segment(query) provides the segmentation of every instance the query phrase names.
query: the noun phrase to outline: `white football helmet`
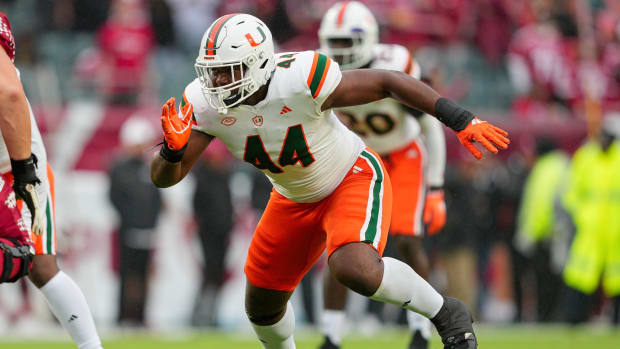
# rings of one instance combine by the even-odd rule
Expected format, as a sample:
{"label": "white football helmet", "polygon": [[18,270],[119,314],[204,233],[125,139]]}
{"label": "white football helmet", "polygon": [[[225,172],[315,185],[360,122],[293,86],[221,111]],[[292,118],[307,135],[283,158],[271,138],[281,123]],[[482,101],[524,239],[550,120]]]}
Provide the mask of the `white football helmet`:
{"label": "white football helmet", "polygon": [[373,50],[379,39],[379,35],[378,24],[371,11],[363,4],[357,1],[345,1],[334,4],[324,15],[318,32],[320,41],[321,50],[339,63],[342,69],[352,69],[359,68],[370,63],[373,58]]}
{"label": "white football helmet", "polygon": [[[228,14],[217,19],[204,33],[195,66],[196,71],[206,99],[220,113],[225,114],[229,108],[236,106],[251,95],[268,82],[275,68],[274,47],[272,36],[268,28],[259,18],[246,14]],[[224,86],[214,86],[212,77],[215,71],[220,71],[229,67],[232,81]],[[236,79],[235,70],[241,72],[241,79]]]}

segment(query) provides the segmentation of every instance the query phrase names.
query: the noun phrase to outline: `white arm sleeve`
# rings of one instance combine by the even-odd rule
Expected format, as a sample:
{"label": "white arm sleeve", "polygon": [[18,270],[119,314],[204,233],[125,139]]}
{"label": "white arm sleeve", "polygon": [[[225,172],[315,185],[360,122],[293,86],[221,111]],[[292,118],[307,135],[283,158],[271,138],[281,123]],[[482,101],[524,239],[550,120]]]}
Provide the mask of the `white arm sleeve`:
{"label": "white arm sleeve", "polygon": [[423,114],[418,120],[421,126],[425,147],[426,145],[427,150],[426,181],[427,186],[443,186],[444,182],[444,175],[446,163],[446,152],[445,135],[441,124],[437,119],[427,114]]}

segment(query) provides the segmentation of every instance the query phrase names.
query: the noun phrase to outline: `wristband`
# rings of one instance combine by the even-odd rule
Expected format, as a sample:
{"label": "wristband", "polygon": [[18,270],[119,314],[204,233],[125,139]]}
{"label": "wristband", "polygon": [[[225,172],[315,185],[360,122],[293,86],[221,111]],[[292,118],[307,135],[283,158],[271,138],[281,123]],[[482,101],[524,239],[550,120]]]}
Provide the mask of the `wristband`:
{"label": "wristband", "polygon": [[474,119],[474,114],[459,106],[451,100],[443,97],[440,97],[435,104],[435,116],[444,124],[457,132],[462,130]]}
{"label": "wristband", "polygon": [[22,181],[28,183],[40,183],[36,175],[36,169],[38,164],[38,160],[35,154],[31,154],[31,156],[27,158],[22,160],[18,160],[10,159],[11,167],[11,171],[16,181]]}
{"label": "wristband", "polygon": [[159,153],[162,158],[169,162],[174,163],[180,162],[182,160],[184,153],[187,148],[188,144],[187,144],[181,149],[177,151],[175,151],[169,148],[165,140],[164,140],[161,148]]}

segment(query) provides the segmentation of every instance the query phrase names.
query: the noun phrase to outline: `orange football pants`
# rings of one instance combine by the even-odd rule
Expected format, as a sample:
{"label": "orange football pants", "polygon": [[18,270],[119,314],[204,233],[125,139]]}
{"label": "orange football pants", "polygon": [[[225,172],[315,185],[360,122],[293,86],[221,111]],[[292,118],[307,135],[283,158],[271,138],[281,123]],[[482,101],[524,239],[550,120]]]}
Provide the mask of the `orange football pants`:
{"label": "orange football pants", "polygon": [[254,286],[273,290],[290,291],[294,290],[303,277],[327,248],[328,257],[341,246],[353,242],[365,242],[374,247],[381,256],[387,240],[392,206],[392,185],[380,157],[373,151],[366,147],[338,187],[327,197],[315,203],[299,203],[291,201],[274,190],[263,215],[259,222],[250,245],[245,267],[245,273],[250,283]]}
{"label": "orange football pants", "polygon": [[423,146],[417,139],[403,148],[383,156],[381,156],[393,185],[393,208],[390,229],[390,234],[395,235],[405,235],[422,236],[424,231],[422,219],[425,197],[425,188],[424,167],[426,154]]}

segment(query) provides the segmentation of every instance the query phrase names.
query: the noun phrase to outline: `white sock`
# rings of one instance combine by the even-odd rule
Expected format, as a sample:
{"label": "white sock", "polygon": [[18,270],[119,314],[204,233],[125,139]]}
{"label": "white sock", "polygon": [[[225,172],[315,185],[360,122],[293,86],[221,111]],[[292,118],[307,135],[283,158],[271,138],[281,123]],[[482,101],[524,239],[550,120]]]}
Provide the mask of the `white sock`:
{"label": "white sock", "polygon": [[405,263],[390,257],[383,257],[384,270],[383,277],[380,285],[376,292],[370,298],[374,300],[390,303],[421,314],[428,318],[433,318],[439,311],[443,303],[443,297],[427,282]]}
{"label": "white sock", "polygon": [[412,311],[407,311],[406,316],[407,314],[408,327],[413,331],[418,331],[421,333],[422,337],[428,340],[431,338],[432,332],[432,325],[431,321],[422,315]]}
{"label": "white sock", "polygon": [[321,315],[321,332],[327,337],[331,340],[331,342],[337,345],[340,345],[342,340],[342,328],[345,318],[345,311],[341,310],[334,310],[324,309]]}
{"label": "white sock", "polygon": [[252,323],[252,325],[256,333],[264,348],[269,349],[295,349],[296,347],[294,341],[293,333],[295,325],[295,319],[292,305],[289,301],[287,304],[287,308],[283,317],[276,323],[272,325],[263,326]]}
{"label": "white sock", "polygon": [[101,341],[96,330],[92,316],[85,298],[80,289],[71,278],[62,271],[59,271],[56,275],[49,280],[44,286],[40,288],[47,301],[52,312],[72,338],[77,345],[79,349],[102,349]]}

